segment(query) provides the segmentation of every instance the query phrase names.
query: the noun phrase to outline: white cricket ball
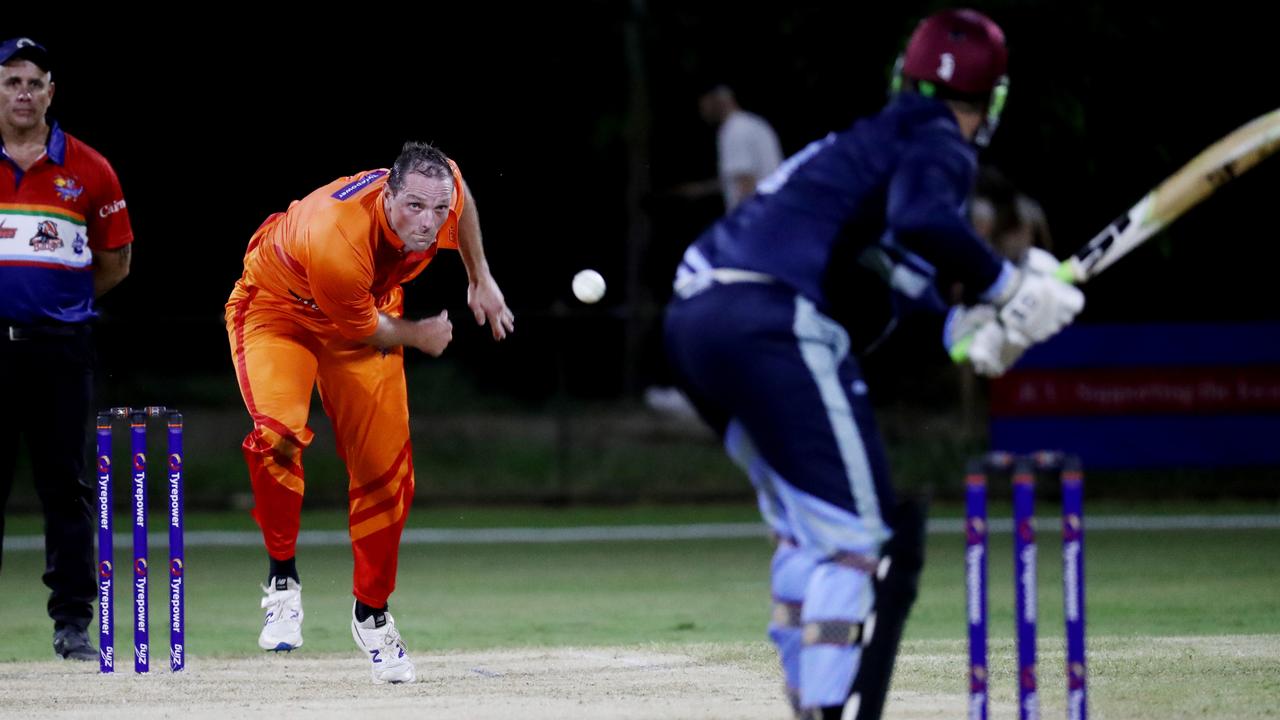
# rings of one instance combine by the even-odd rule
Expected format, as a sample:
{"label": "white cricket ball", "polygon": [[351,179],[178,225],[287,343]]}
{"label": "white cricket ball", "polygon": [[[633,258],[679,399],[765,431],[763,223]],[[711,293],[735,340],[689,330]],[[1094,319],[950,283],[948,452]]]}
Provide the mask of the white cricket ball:
{"label": "white cricket ball", "polygon": [[606,284],[602,274],[592,269],[585,269],[578,272],[572,280],[572,290],[576,298],[583,303],[590,304],[596,303],[604,296],[606,289]]}

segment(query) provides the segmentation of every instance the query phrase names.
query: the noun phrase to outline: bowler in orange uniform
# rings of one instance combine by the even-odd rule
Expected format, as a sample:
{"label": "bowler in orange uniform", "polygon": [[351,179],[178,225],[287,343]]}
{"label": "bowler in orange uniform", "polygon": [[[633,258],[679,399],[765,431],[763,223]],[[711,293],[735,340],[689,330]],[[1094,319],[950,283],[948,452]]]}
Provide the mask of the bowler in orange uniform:
{"label": "bowler in orange uniform", "polygon": [[403,318],[403,284],[420,274],[441,249],[460,251],[469,279],[467,302],[478,324],[488,324],[496,341],[514,330],[514,319],[486,263],[476,206],[456,164],[431,145],[407,142],[391,168],[368,171],[335,180],[267,219],[251,238],[244,260],[244,271],[226,305],[226,323],[239,386],[255,427],[242,443],[256,502],[253,514],[262,531],[270,563],[259,646],[266,650],[291,650],[303,645],[301,586],[294,557],[304,488],[302,454],[314,438],[307,424],[312,389],[316,386],[334,429],[339,452],[349,471],[349,528],[354,558],[352,637],[370,660],[373,682],[414,682],[416,673],[386,605],[395,585],[400,538],[415,489],[403,357],[405,346],[439,357],[453,337],[447,312],[416,321]]}

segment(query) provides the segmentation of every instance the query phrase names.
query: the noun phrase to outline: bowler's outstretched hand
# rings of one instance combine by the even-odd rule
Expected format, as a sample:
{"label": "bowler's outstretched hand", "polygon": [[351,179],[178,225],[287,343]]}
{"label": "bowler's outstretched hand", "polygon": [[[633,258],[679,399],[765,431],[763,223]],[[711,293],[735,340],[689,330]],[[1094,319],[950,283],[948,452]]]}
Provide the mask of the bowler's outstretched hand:
{"label": "bowler's outstretched hand", "polygon": [[510,333],[514,331],[514,315],[507,306],[503,295],[497,284],[490,275],[469,284],[467,296],[468,305],[473,312],[478,325],[489,324],[494,340],[502,340]]}

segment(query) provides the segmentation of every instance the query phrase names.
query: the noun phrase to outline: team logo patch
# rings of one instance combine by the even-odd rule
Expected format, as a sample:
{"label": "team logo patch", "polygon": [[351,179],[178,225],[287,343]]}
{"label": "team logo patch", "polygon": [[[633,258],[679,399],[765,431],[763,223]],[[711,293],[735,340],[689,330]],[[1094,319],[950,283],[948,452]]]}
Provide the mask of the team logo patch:
{"label": "team logo patch", "polygon": [[1017,535],[1023,542],[1031,543],[1035,541],[1035,527],[1033,518],[1029,518],[1018,521],[1016,531]]}
{"label": "team logo patch", "polygon": [[980,518],[975,517],[968,519],[966,526],[966,538],[968,543],[976,543],[981,541],[986,532],[986,524],[984,520]]}
{"label": "team logo patch", "polygon": [[0,219],[0,239],[12,239],[16,236],[17,230],[16,228],[6,227],[4,221]]}
{"label": "team logo patch", "polygon": [[301,304],[313,310],[319,310],[318,303],[312,298],[305,298],[299,295],[290,288],[289,292],[293,297],[296,300]]}
{"label": "team logo patch", "polygon": [[57,225],[53,222],[49,220],[43,220],[38,224],[36,234],[29,242],[30,246],[36,251],[55,251],[65,245],[59,235]]}
{"label": "team logo patch", "polygon": [[1034,666],[1021,668],[1020,675],[1020,681],[1022,688],[1027,689],[1034,690],[1037,685],[1036,671]]}
{"label": "team logo patch", "polygon": [[1080,515],[1072,513],[1066,516],[1063,526],[1064,540],[1069,541],[1077,541],[1081,539],[1082,533],[1082,523]]}
{"label": "team logo patch", "polygon": [[944,81],[949,81],[953,78],[956,66],[955,58],[953,54],[944,51],[939,58],[939,66],[936,71],[939,78]]}
{"label": "team logo patch", "polygon": [[61,199],[65,202],[71,202],[77,200],[83,192],[84,187],[78,184],[74,179],[62,176],[57,176],[53,181],[55,190]]}
{"label": "team logo patch", "polygon": [[348,184],[332,194],[332,197],[339,200],[346,200],[389,172],[385,170],[377,170],[369,173],[359,179]]}
{"label": "team logo patch", "polygon": [[75,254],[79,255],[83,254],[86,243],[85,238],[78,232],[77,232],[72,244],[72,248]]}

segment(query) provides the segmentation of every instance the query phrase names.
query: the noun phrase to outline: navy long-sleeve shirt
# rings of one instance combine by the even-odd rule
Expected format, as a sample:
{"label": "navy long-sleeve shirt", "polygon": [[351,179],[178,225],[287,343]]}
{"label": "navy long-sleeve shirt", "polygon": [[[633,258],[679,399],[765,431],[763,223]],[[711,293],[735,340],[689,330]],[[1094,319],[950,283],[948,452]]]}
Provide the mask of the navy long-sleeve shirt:
{"label": "navy long-sleeve shirt", "polygon": [[[832,312],[832,287],[876,281],[876,275],[858,271],[855,261],[867,248],[887,247],[910,259],[930,282],[961,282],[973,299],[991,291],[1003,275],[1005,264],[975,232],[967,217],[967,203],[976,170],[976,151],[962,136],[952,111],[943,102],[906,92],[894,98],[881,112],[808,145],[760,183],[757,194],[703,233],[691,248],[711,267],[744,269],[768,274],[813,301],[822,311]],[[701,270],[686,263],[685,272]]]}

